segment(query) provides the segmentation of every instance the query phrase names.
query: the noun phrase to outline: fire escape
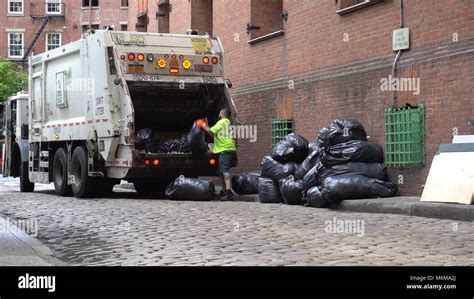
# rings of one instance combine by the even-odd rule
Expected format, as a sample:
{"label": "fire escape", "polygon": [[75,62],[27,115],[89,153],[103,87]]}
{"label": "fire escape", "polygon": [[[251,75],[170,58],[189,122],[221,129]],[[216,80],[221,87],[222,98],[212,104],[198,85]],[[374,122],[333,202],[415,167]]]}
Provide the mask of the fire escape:
{"label": "fire escape", "polygon": [[24,64],[26,61],[27,63],[28,57],[42,33],[44,29],[51,20],[56,18],[63,19],[65,18],[65,4],[63,1],[55,0],[48,0],[50,1],[34,2],[30,2],[30,15],[34,22],[36,20],[41,20],[41,22],[25,52],[22,60]]}

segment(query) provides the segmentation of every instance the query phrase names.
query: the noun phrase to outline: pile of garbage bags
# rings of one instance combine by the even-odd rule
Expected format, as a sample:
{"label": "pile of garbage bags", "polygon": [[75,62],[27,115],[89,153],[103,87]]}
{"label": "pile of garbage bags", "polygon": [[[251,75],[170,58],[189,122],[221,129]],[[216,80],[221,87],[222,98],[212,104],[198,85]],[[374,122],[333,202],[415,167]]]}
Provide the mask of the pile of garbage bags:
{"label": "pile of garbage bags", "polygon": [[362,124],[355,120],[349,119],[333,120],[329,127],[321,129],[314,143],[309,143],[307,139],[297,134],[290,134],[275,146],[271,155],[264,157],[261,163],[261,172],[257,186],[260,202],[265,203],[283,203],[293,205],[302,205],[320,208],[339,204],[342,200],[368,198],[387,197],[395,196],[398,190],[397,186],[388,181],[382,146],[367,140],[367,134]]}
{"label": "pile of garbage bags", "polygon": [[205,134],[197,125],[197,120],[188,133],[184,134],[181,138],[176,139],[160,140],[156,135],[151,128],[144,128],[139,130],[136,135],[136,148],[149,153],[183,153],[202,154],[207,152],[208,146],[205,140]]}

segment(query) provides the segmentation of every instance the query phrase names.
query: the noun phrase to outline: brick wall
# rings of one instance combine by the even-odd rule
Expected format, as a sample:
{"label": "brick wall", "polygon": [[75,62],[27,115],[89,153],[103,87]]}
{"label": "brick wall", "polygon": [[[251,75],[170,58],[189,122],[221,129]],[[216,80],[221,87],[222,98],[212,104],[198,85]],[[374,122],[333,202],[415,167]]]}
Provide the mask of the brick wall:
{"label": "brick wall", "polygon": [[175,33],[184,34],[187,29],[191,28],[191,0],[170,0],[170,4],[172,7],[172,11],[170,14],[170,33]]}
{"label": "brick wall", "polygon": [[[80,38],[82,34],[82,25],[89,22],[89,13],[88,9],[82,9],[82,1],[76,0],[64,0],[64,18],[53,18],[47,25],[33,48],[33,52],[37,54],[44,52],[46,47],[45,41],[47,32],[60,32],[62,45],[76,40]],[[7,47],[8,43],[7,38],[7,29],[24,29],[24,46],[26,50],[42,22],[42,18],[34,19],[30,16],[31,7],[29,2],[44,4],[45,0],[40,0],[24,1],[24,14],[21,16],[7,16],[7,1],[3,0],[0,4],[2,6],[0,14],[0,57],[7,57]],[[121,21],[127,21],[127,9],[121,8],[121,0],[99,0],[100,7],[93,9],[92,18],[101,29],[105,26],[114,26],[119,31]],[[44,10],[44,6],[41,6],[42,10]]]}
{"label": "brick wall", "polygon": [[[240,140],[240,165],[236,171],[257,169],[261,158],[271,152],[271,119],[282,114],[280,104],[283,100],[292,104],[288,112],[295,122],[295,130],[313,142],[320,128],[328,125],[334,118],[357,118],[364,124],[373,142],[385,144],[383,111],[391,105],[392,91],[381,91],[381,79],[389,77],[395,53],[391,49],[392,31],[399,27],[399,1],[385,1],[342,16],[337,15],[335,1],[283,1],[283,9],[288,11],[289,19],[284,23],[285,35],[252,45],[246,43],[251,37],[244,32],[248,21],[251,1],[214,1],[214,34],[222,39],[226,52],[228,77],[234,84],[234,97],[239,113],[240,123],[258,125],[258,143],[251,143],[246,140]],[[417,96],[410,92],[398,92],[398,107],[408,103],[415,105],[422,103],[426,104],[427,163],[425,167],[415,166],[404,169],[390,169],[391,179],[397,182],[403,175],[402,194],[420,195],[432,158],[440,143],[451,142],[453,128],[457,128],[459,134],[474,134],[474,128],[468,126],[468,120],[474,119],[474,102],[473,93],[474,59],[472,50],[474,38],[473,11],[466,1],[450,2],[422,0],[418,1],[405,1],[405,26],[410,28],[412,47],[401,56],[398,77],[420,78],[420,92]],[[294,89],[289,89],[290,79],[294,84]]]}

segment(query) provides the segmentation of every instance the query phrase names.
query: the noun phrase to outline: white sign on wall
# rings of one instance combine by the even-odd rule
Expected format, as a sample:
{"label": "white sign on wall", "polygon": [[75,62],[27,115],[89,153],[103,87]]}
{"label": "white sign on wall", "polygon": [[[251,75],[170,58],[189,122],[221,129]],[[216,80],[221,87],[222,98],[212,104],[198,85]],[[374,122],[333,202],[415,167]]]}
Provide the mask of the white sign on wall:
{"label": "white sign on wall", "polygon": [[392,45],[393,51],[396,51],[409,49],[409,28],[400,28],[393,31]]}

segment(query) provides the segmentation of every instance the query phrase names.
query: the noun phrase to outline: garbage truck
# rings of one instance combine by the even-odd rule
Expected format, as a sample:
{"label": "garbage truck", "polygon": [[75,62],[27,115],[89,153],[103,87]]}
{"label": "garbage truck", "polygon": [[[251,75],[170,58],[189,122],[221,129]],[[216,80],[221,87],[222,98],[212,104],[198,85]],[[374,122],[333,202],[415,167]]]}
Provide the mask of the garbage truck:
{"label": "garbage truck", "polygon": [[[35,183],[54,183],[55,192],[62,196],[73,195],[78,198],[95,197],[111,190],[122,179],[132,182],[139,194],[161,193],[172,180],[181,175],[193,177],[217,175],[219,160],[213,153],[205,152],[197,155],[190,152],[156,152],[140,149],[137,145],[137,132],[145,128],[152,131],[155,138],[162,140],[178,138],[189,131],[196,119],[206,119],[211,124],[216,122],[220,109],[227,108],[232,112],[231,123],[236,123],[236,109],[229,90],[231,83],[225,78],[224,53],[220,39],[199,35],[150,33],[99,30],[86,32],[80,40],[29,58],[28,101],[20,100],[23,108],[15,121],[20,127],[17,131],[5,130],[10,140],[6,145],[4,174],[20,178],[20,188],[22,192],[33,192]],[[12,105],[10,109],[8,121],[12,122]]]}

